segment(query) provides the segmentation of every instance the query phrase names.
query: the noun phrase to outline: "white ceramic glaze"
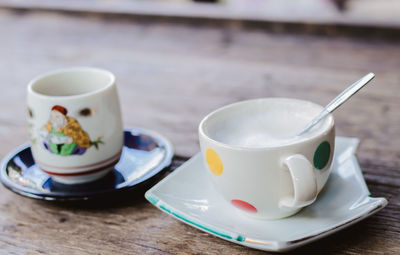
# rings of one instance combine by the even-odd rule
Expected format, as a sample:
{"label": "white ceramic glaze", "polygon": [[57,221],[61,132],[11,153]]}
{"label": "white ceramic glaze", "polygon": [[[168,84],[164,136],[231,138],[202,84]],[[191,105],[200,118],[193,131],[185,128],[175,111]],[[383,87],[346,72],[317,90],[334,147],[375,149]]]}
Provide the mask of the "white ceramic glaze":
{"label": "white ceramic glaze", "polygon": [[[318,191],[322,189],[328,178],[334,149],[334,138],[335,134],[333,117],[330,115],[310,132],[301,137],[292,137],[310,120],[324,108],[308,101],[284,98],[266,98],[239,102],[219,109],[211,113],[203,119],[199,126],[199,137],[201,150],[207,175],[224,197],[246,215],[252,217],[268,219],[275,219],[289,216],[315,201]],[[246,146],[236,141],[256,133],[258,138],[262,136],[262,131],[271,137],[279,137],[270,142],[264,141],[265,145],[251,141],[251,147],[246,141]],[[324,157],[322,166],[317,163]],[[319,148],[326,148],[325,152]]]}
{"label": "white ceramic glaze", "polygon": [[359,140],[354,138],[337,137],[331,175],[326,185],[319,195],[315,203],[305,208],[295,215],[290,217],[276,220],[263,220],[246,217],[232,208],[231,204],[226,201],[209,181],[202,160],[200,152],[148,191],[145,196],[152,203],[161,210],[194,227],[231,242],[257,249],[269,251],[287,251],[314,241],[346,228],[377,212],[386,206],[387,202],[385,198],[372,198],[363,178],[362,173],[355,155]]}
{"label": "white ceramic glaze", "polygon": [[34,158],[38,165],[58,182],[70,184],[88,182],[104,176],[119,160],[123,144],[123,130],[119,102],[114,75],[106,70],[84,67],[63,69],[40,76],[31,81],[28,86],[28,96],[27,101],[30,114],[28,119],[32,146],[31,147]]}

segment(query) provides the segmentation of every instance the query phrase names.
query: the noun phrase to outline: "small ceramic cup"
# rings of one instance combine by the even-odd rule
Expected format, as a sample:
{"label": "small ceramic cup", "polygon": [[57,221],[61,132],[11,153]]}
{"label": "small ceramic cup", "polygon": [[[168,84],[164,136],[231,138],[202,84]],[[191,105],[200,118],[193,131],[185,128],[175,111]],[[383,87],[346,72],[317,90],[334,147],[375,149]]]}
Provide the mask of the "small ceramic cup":
{"label": "small ceramic cup", "polygon": [[43,171],[50,175],[57,182],[68,184],[74,184],[92,181],[107,174],[119,160],[123,144],[123,128],[121,119],[120,106],[115,81],[115,76],[108,71],[95,68],[80,67],[78,68],[63,69],[40,76],[32,80],[29,84],[27,101],[29,113],[28,118],[31,142],[31,148],[35,161]]}
{"label": "small ceramic cup", "polygon": [[284,98],[266,98],[240,102],[223,107],[211,113],[202,120],[199,126],[199,140],[207,174],[217,189],[229,203],[247,216],[265,219],[274,219],[286,217],[294,214],[304,207],[313,203],[328,179],[334,148],[335,129],[332,115],[328,116],[308,133],[300,137],[292,137],[322,110],[322,106],[307,101]]}

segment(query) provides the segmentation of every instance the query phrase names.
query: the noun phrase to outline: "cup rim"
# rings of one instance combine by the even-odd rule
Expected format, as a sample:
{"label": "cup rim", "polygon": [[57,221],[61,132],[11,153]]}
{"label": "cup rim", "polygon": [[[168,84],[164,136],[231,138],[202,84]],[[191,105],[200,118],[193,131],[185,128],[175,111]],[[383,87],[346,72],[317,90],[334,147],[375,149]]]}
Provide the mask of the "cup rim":
{"label": "cup rim", "polygon": [[256,147],[248,147],[236,145],[231,145],[214,139],[207,135],[204,130],[204,126],[207,121],[213,116],[229,108],[233,107],[237,105],[244,104],[252,102],[269,100],[273,99],[280,100],[289,100],[305,102],[310,103],[316,106],[323,108],[324,107],[320,105],[311,101],[294,98],[278,97],[267,97],[265,98],[260,98],[241,101],[226,105],[215,110],[210,113],[203,118],[200,123],[198,127],[198,131],[200,136],[217,145],[224,148],[237,150],[244,151],[261,151],[279,149],[289,147],[320,138],[330,132],[335,127],[334,119],[332,114],[328,114],[326,118],[329,118],[329,123],[328,127],[321,131],[310,137],[299,139],[295,141],[290,143],[269,145],[270,146]]}
{"label": "cup rim", "polygon": [[[111,72],[102,68],[81,66],[83,67],[77,67],[61,68],[51,71],[45,73],[37,76],[31,80],[28,84],[28,94],[32,94],[39,97],[49,99],[55,99],[53,98],[62,99],[77,99],[100,93],[100,92],[105,91],[114,85],[116,80],[115,75]],[[90,71],[95,72],[102,73],[108,76],[110,80],[106,85],[101,88],[91,91],[80,94],[75,95],[61,96],[48,95],[41,93],[37,92],[34,88],[35,84],[36,84],[41,80],[48,77],[59,74],[68,72],[72,72],[75,71]]]}

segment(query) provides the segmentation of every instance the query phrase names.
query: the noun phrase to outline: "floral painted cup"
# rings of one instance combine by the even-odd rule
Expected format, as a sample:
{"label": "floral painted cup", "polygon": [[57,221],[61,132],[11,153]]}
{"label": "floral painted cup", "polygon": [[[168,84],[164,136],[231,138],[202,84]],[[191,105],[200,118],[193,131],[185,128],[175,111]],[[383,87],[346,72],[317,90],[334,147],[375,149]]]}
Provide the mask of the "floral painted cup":
{"label": "floral painted cup", "polygon": [[274,219],[286,217],[294,214],[304,207],[314,202],[319,192],[327,181],[333,156],[335,133],[333,115],[328,115],[323,121],[314,127],[307,133],[299,137],[294,135],[322,110],[322,106],[307,101],[284,98],[266,98],[240,102],[223,107],[211,113],[202,120],[199,126],[199,137],[202,155],[206,171],[211,181],[219,192],[230,204],[241,212],[250,217],[266,219]]}
{"label": "floral painted cup", "polygon": [[31,148],[34,159],[41,169],[52,177],[57,182],[68,184],[74,184],[92,181],[107,174],[119,160],[123,144],[123,129],[118,96],[116,88],[114,75],[108,71],[94,68],[80,67],[78,68],[63,69],[40,76],[32,80],[28,86],[28,96],[27,100],[29,113],[28,121],[30,130]]}

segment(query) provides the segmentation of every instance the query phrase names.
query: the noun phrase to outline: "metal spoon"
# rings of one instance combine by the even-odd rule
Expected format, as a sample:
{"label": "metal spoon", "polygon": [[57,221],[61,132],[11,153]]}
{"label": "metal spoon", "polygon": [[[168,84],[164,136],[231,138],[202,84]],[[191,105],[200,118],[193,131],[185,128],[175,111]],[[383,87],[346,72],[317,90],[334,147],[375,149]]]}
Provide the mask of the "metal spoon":
{"label": "metal spoon", "polygon": [[328,114],[332,112],[340,106],[345,102],[352,96],[368,83],[375,77],[374,73],[369,73],[356,82],[354,83],[342,92],[327,105],[316,117],[312,119],[312,121],[305,126],[302,131],[298,132],[296,136],[298,136],[302,135],[307,132],[315,125],[320,121],[325,118]]}

